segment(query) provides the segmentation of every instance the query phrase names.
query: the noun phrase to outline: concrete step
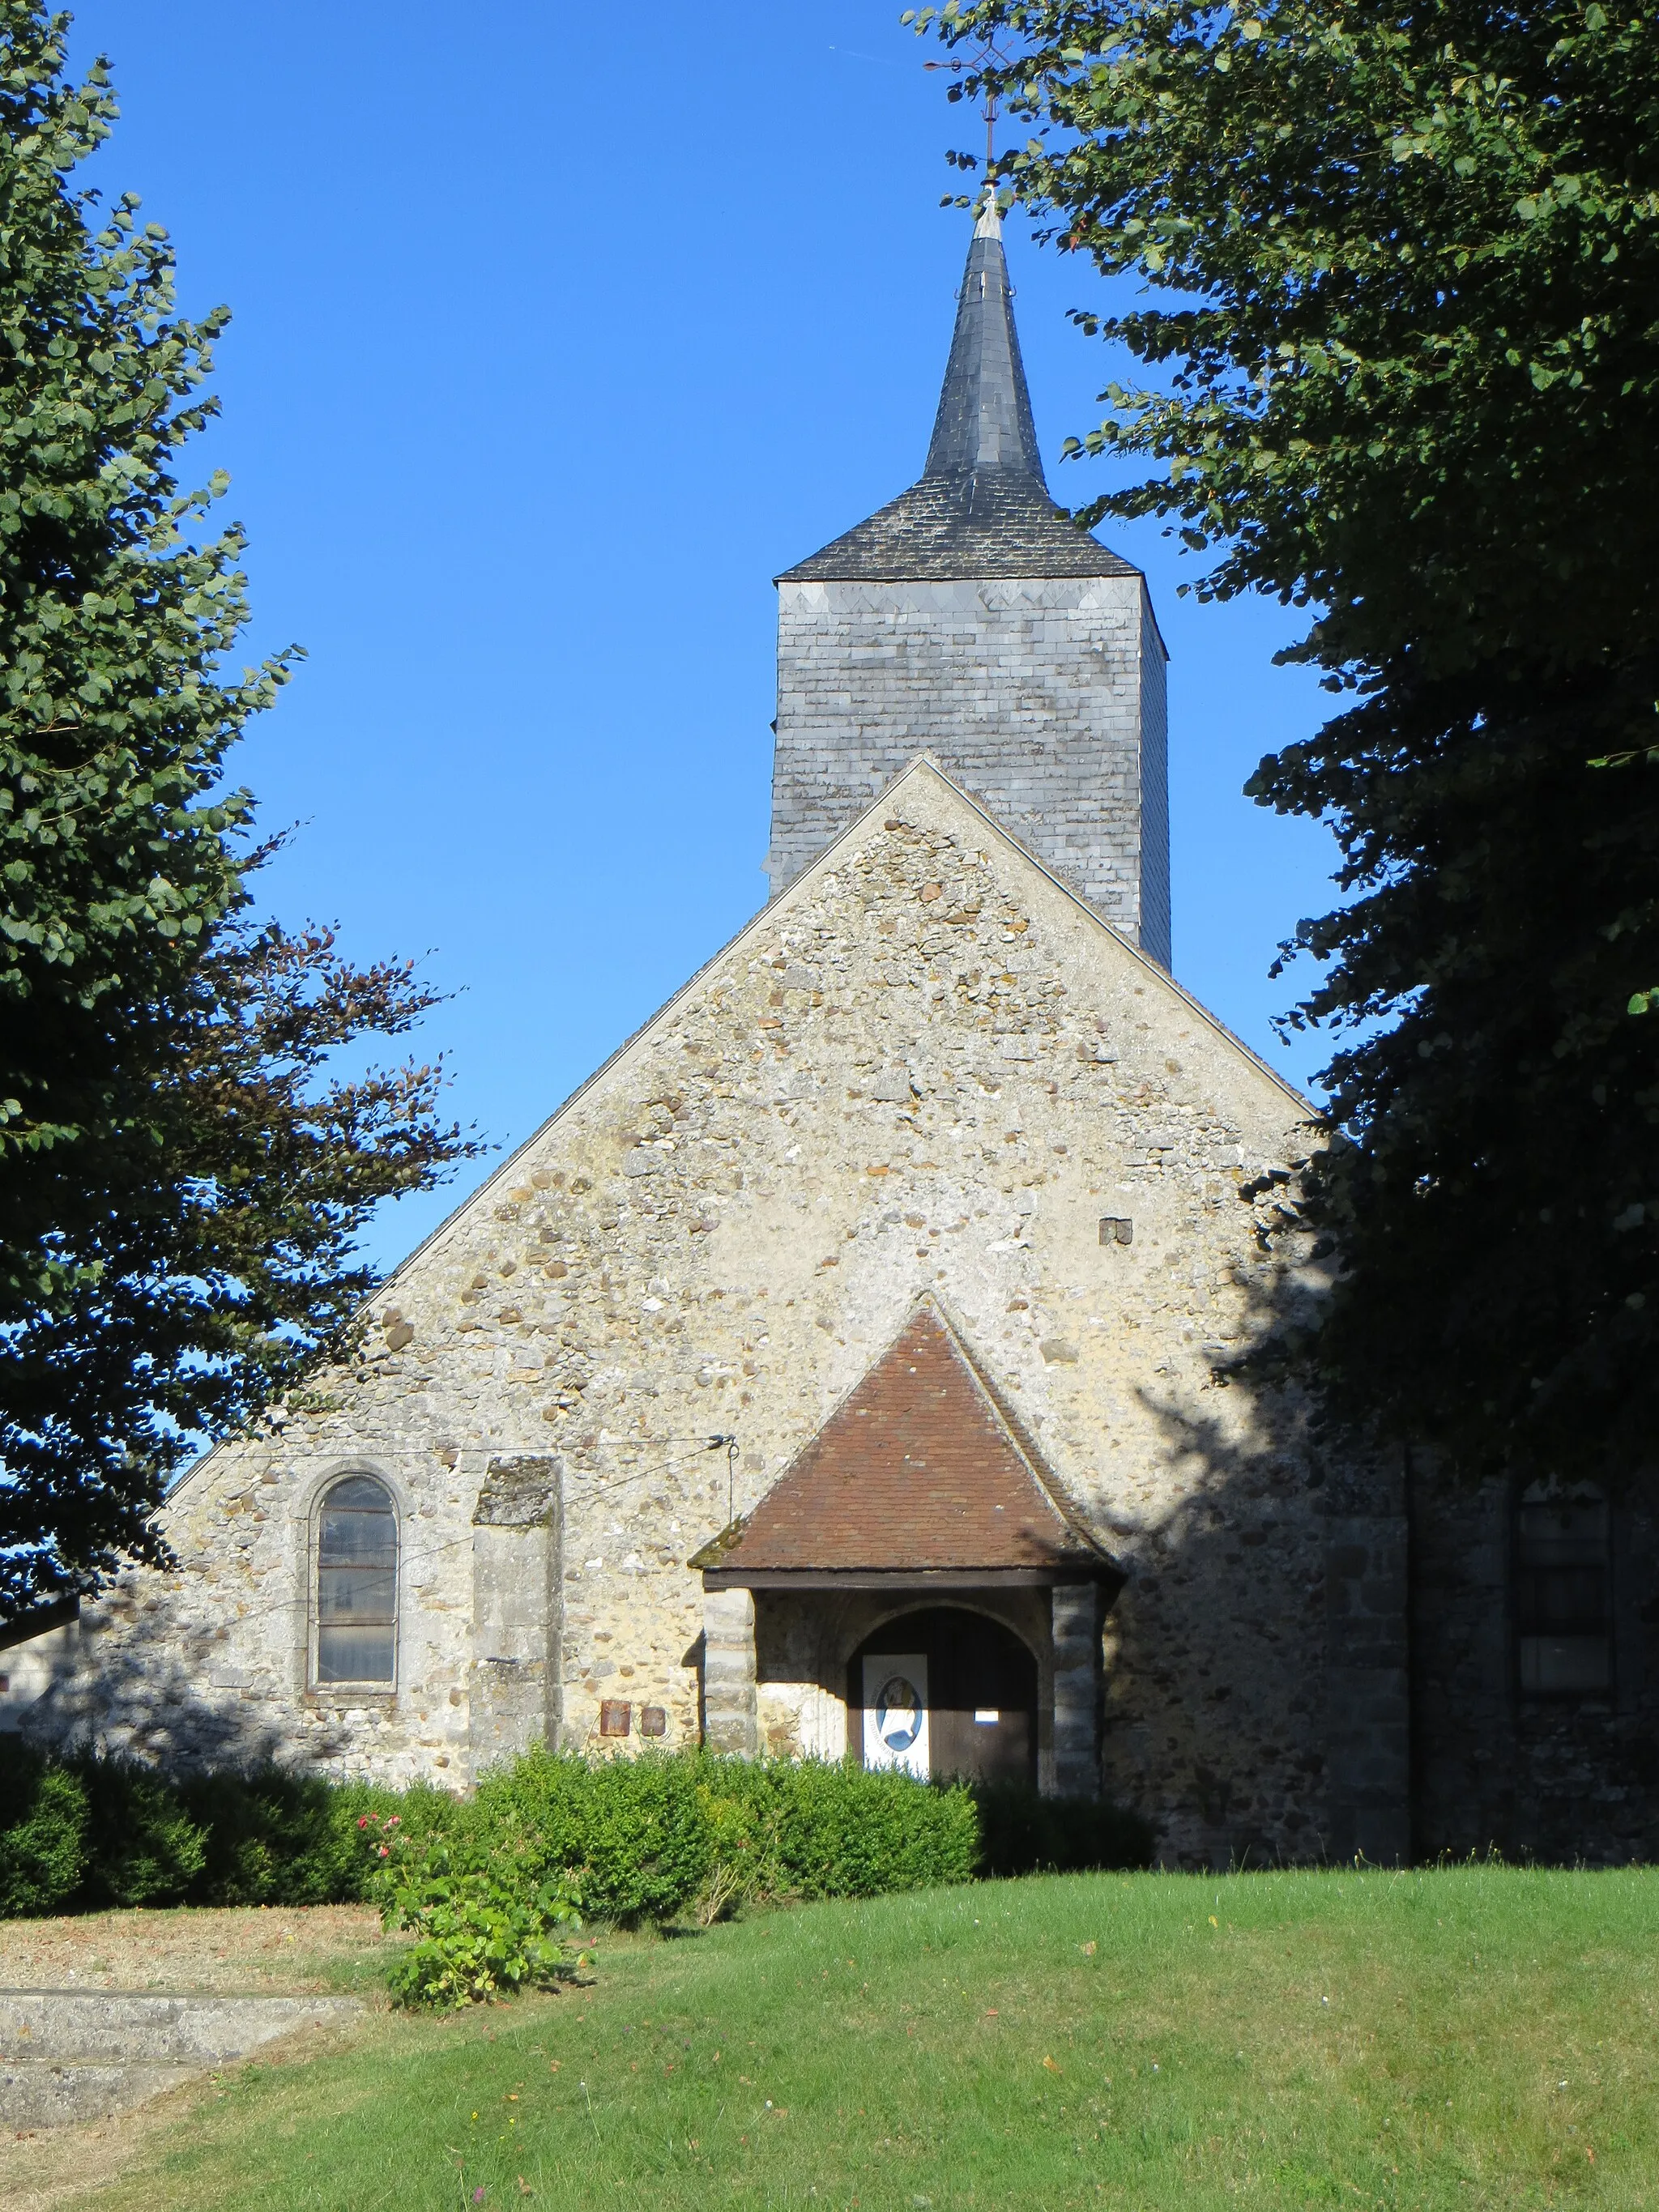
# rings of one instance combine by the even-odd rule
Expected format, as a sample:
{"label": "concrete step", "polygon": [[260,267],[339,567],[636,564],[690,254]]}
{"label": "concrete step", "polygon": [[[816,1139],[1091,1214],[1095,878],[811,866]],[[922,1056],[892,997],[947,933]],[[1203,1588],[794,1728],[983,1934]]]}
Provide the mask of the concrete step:
{"label": "concrete step", "polygon": [[297,1996],[231,1997],[211,1995],[140,1995],[80,1990],[0,1990],[0,2124],[15,2129],[47,2127],[109,2116],[217,2064],[236,2062],[272,2040],[301,2028],[333,2023],[361,2012],[361,2001],[347,1997]]}
{"label": "concrete step", "polygon": [[199,2067],[150,2065],[58,2065],[47,2062],[25,2061],[14,2063],[0,2063],[0,2124],[17,2133],[109,2118],[193,2077],[203,2070]]}

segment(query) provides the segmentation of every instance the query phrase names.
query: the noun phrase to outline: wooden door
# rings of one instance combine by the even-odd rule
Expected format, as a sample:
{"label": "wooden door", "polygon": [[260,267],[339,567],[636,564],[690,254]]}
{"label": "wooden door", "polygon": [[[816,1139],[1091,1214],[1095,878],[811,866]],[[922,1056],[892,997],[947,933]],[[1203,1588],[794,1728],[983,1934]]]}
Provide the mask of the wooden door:
{"label": "wooden door", "polygon": [[[927,1655],[929,1771],[936,1778],[1036,1782],[1037,1743],[1037,1672],[1035,1656],[1011,1631],[984,1616],[960,1607],[934,1607],[906,1615],[875,1632],[854,1656],[848,1686],[849,1712],[861,1713],[866,1661],[890,1654]],[[851,1740],[862,1741],[861,1732],[854,1727]]]}

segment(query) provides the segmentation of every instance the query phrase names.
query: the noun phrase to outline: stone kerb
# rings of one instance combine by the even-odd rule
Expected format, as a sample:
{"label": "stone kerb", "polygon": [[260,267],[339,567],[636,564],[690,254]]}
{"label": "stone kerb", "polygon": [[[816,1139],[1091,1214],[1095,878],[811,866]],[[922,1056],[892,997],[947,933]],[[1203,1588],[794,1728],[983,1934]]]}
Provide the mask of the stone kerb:
{"label": "stone kerb", "polygon": [[298,2030],[339,2024],[362,2013],[356,1998],[126,1994],[58,1990],[0,1991],[0,2122],[18,2130],[82,2123],[110,2116]]}

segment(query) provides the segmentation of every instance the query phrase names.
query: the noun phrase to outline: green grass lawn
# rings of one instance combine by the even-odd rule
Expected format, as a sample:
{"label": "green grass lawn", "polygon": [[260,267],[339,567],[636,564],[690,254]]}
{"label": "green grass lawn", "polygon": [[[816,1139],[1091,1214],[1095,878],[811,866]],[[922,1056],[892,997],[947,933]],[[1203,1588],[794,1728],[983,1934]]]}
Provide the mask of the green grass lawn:
{"label": "green grass lawn", "polygon": [[1475,1867],[1419,1874],[1078,1876],[1023,1881],[767,1914],[694,1936],[600,1941],[592,1987],[445,2021],[377,2018],[351,2050],[305,2066],[251,2066],[227,2081],[100,2206],[421,2212],[470,2205],[709,2207],[1092,2207],[1383,2206],[1659,2205],[1659,2050],[1654,1973],[1659,1872],[1544,1873]]}

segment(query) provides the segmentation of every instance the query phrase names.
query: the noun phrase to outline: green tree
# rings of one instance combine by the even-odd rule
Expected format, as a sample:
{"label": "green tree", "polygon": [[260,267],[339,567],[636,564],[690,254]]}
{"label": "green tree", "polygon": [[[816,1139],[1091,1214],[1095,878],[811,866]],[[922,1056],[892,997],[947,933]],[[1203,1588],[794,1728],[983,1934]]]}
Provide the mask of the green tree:
{"label": "green tree", "polygon": [[1145,365],[1076,450],[1128,464],[1087,517],[1162,515],[1206,564],[1200,592],[1268,592],[1310,611],[1298,659],[1321,665],[1344,706],[1316,736],[1265,760],[1249,787],[1263,804],[1326,819],[1340,841],[1341,903],[1289,944],[1325,964],[1290,1020],[1335,1031],[1328,1080],[1337,1140],[1311,1168],[1302,1215],[1342,1254],[1324,1325],[1296,1353],[1334,1414],[1389,1437],[1433,1439],[1469,1468],[1509,1465],[1622,1476],[1652,1457],[1659,1381],[1659,15],[1650,0],[1557,0],[1495,9],[1446,0],[1285,0],[1203,6],[1175,0],[985,0],[921,15],[968,62],[956,95],[991,86],[1030,128],[998,170],[1061,250],[1090,257],[1113,288],[1076,319]]}
{"label": "green tree", "polygon": [[403,964],[352,969],[324,931],[290,935],[251,915],[250,796],[224,783],[227,752],[289,673],[291,653],[232,680],[220,668],[246,616],[238,530],[198,540],[192,527],[226,485],[181,494],[173,459],[216,406],[203,389],[223,310],[195,323],[176,315],[169,241],[125,197],[105,216],[72,175],[109,133],[117,108],[101,63],[78,85],[65,76],[66,18],[24,0],[0,0],[0,1614],[97,1579],[121,1556],[161,1557],[149,1519],[169,1474],[200,1439],[252,1419],[339,1331],[372,1279],[352,1259],[352,1238],[379,1198],[428,1184],[469,1145],[434,1119],[435,1069],[412,1066],[342,1080],[330,1063],[356,1037],[404,1031],[432,1000]]}

